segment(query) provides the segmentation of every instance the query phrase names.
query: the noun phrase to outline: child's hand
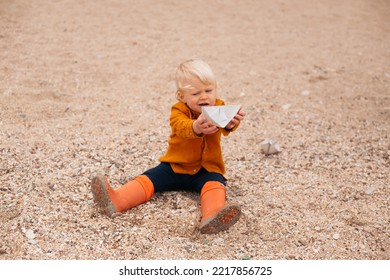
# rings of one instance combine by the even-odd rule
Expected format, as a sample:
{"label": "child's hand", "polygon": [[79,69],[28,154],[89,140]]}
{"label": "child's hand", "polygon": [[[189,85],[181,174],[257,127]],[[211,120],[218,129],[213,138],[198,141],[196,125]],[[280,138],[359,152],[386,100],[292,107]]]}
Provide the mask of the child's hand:
{"label": "child's hand", "polygon": [[244,112],[241,107],[240,110],[238,112],[230,122],[226,125],[225,129],[230,130],[232,130],[235,126],[239,124],[239,122],[243,120],[245,115],[245,112]]}
{"label": "child's hand", "polygon": [[217,126],[213,125],[213,123],[205,118],[203,115],[200,115],[197,120],[193,122],[193,129],[196,134],[212,134],[218,131],[219,129]]}

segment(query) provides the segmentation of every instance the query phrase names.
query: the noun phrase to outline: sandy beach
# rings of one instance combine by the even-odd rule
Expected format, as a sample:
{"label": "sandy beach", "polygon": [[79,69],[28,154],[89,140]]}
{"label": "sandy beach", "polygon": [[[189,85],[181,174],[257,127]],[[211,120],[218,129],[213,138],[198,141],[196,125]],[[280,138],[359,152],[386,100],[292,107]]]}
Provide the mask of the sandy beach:
{"label": "sandy beach", "polygon": [[[0,260],[38,259],[46,260],[91,259],[140,260],[150,259],[309,260],[349,259],[358,260],[390,260],[390,2],[383,0],[310,1],[306,0],[181,1],[67,0],[50,1],[0,0]],[[219,83],[218,95],[228,104],[241,104],[247,114],[239,129],[222,140],[229,200],[241,204],[243,215],[235,226],[226,231],[213,235],[199,234],[200,203],[198,194],[182,192],[158,193],[151,200],[112,219],[101,215],[95,207],[90,187],[91,177],[102,171],[115,188],[157,164],[168,146],[170,108],[176,102],[173,75],[178,64],[190,58],[202,58],[212,67]],[[260,143],[269,138],[277,139],[281,153],[270,155],[263,154]]]}

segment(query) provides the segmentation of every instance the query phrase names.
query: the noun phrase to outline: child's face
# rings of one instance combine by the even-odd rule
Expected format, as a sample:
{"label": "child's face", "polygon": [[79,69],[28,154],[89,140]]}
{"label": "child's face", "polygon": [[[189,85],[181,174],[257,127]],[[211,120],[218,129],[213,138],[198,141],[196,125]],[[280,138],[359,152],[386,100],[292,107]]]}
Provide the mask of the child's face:
{"label": "child's face", "polygon": [[190,109],[196,112],[201,113],[201,106],[214,106],[216,101],[216,93],[215,86],[211,84],[205,84],[201,82],[198,78],[194,77],[187,79],[184,83],[185,87],[186,88],[178,92],[178,99],[183,102],[187,104]]}

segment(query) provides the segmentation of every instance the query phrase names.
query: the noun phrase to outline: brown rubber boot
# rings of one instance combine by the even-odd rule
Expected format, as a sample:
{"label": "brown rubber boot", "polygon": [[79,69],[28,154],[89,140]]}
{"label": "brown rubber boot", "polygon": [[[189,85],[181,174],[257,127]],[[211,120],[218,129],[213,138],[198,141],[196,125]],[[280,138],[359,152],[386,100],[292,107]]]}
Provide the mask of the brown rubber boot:
{"label": "brown rubber boot", "polygon": [[205,184],[201,192],[201,200],[202,218],[200,226],[200,232],[204,234],[214,234],[229,228],[237,222],[241,214],[241,209],[239,205],[235,204],[225,204],[226,198],[226,190],[224,186],[219,182],[212,181]]}
{"label": "brown rubber boot", "polygon": [[147,176],[143,175],[137,177],[133,180],[127,183],[121,187],[115,190],[110,186],[106,178],[99,174],[98,176],[94,177],[91,183],[92,192],[94,197],[94,201],[96,202],[102,213],[110,217],[116,217],[122,212],[145,202],[150,199],[154,192],[153,184]]}

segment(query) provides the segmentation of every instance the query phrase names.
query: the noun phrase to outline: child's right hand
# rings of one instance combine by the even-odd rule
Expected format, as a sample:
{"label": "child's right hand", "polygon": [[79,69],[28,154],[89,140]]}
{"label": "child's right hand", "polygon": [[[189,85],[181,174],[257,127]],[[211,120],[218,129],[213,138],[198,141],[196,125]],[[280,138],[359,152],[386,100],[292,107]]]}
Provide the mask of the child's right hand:
{"label": "child's right hand", "polygon": [[200,115],[197,120],[196,119],[193,123],[193,129],[196,134],[212,134],[218,131],[219,129],[218,127],[214,125],[211,121],[207,120],[203,115]]}

